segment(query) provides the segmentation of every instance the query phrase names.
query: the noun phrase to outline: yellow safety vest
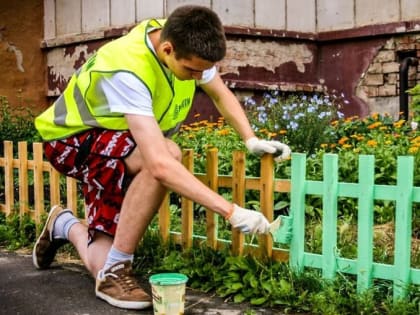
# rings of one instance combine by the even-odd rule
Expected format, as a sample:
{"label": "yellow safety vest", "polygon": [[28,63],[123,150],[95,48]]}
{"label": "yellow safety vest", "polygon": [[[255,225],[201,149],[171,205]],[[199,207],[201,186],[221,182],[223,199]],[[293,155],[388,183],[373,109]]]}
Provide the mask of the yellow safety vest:
{"label": "yellow safety vest", "polygon": [[91,128],[101,128],[115,130],[128,130],[126,119],[122,113],[111,113],[107,98],[99,83],[103,77],[110,77],[120,71],[131,73],[144,83],[151,93],[153,113],[161,129],[165,134],[169,134],[183,122],[191,108],[196,84],[194,80],[178,80],[175,76],[169,77],[161,64],[147,43],[146,38],[148,31],[152,28],[162,28],[165,20],[145,20],[137,26],[126,35],[104,45],[78,70],[73,74],[66,89],[53,105],[35,119],[35,126],[45,141],[64,138]]}

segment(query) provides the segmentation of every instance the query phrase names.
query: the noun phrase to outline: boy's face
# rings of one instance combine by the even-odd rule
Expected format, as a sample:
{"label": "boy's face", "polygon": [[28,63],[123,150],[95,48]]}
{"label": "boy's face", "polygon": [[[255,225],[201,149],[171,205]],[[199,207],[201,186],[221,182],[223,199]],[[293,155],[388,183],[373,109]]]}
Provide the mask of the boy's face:
{"label": "boy's face", "polygon": [[207,70],[214,66],[214,63],[202,59],[195,56],[189,59],[174,59],[168,67],[179,80],[192,80],[190,79],[199,80],[202,78],[203,71]]}
{"label": "boy's face", "polygon": [[172,45],[168,45],[164,51],[165,55],[164,62],[167,66],[179,80],[200,80],[204,71],[213,67],[215,63],[200,58],[196,56],[192,56],[191,58],[183,58],[177,59],[175,52]]}

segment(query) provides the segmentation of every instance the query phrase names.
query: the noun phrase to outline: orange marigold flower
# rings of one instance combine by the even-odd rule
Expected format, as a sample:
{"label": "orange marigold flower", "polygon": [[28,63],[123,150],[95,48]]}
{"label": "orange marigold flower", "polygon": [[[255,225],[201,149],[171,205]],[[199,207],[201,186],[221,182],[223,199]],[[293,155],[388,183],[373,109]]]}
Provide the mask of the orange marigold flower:
{"label": "orange marigold flower", "polygon": [[338,142],[340,145],[344,145],[349,139],[348,137],[342,137]]}
{"label": "orange marigold flower", "polygon": [[374,129],[380,126],[381,124],[382,126],[382,123],[378,121],[376,122],[375,122],[371,124],[368,126],[366,127],[369,129]]}
{"label": "orange marigold flower", "polygon": [[287,133],[287,130],[283,129],[278,132],[280,133],[278,134],[283,135]]}

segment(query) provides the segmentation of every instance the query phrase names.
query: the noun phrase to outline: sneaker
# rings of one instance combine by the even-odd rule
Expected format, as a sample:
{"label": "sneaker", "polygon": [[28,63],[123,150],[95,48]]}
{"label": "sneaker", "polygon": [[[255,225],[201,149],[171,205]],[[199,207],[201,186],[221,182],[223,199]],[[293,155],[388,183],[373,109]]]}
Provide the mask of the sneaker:
{"label": "sneaker", "polygon": [[99,271],[96,281],[96,285],[95,292],[97,297],[102,299],[114,306],[129,309],[144,309],[152,306],[152,299],[139,285],[132,272],[131,261],[117,262],[107,270],[103,271]]}
{"label": "sneaker", "polygon": [[33,261],[34,266],[38,269],[44,269],[49,267],[53,261],[55,257],[57,251],[60,247],[69,241],[65,239],[53,239],[53,236],[52,236],[54,224],[56,220],[59,215],[65,212],[71,212],[71,210],[65,209],[59,206],[55,206],[51,208],[51,209],[43,229],[34,246],[32,255]]}

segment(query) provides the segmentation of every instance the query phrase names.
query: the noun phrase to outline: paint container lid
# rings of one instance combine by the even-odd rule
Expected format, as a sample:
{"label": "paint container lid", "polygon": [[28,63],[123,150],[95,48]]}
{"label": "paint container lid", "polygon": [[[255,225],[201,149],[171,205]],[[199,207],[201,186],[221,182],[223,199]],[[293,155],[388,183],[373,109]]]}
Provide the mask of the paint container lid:
{"label": "paint container lid", "polygon": [[159,273],[161,274],[156,274],[151,276],[149,280],[149,282],[153,285],[159,285],[163,286],[168,285],[175,285],[184,284],[188,281],[188,277],[186,275],[179,273]]}

